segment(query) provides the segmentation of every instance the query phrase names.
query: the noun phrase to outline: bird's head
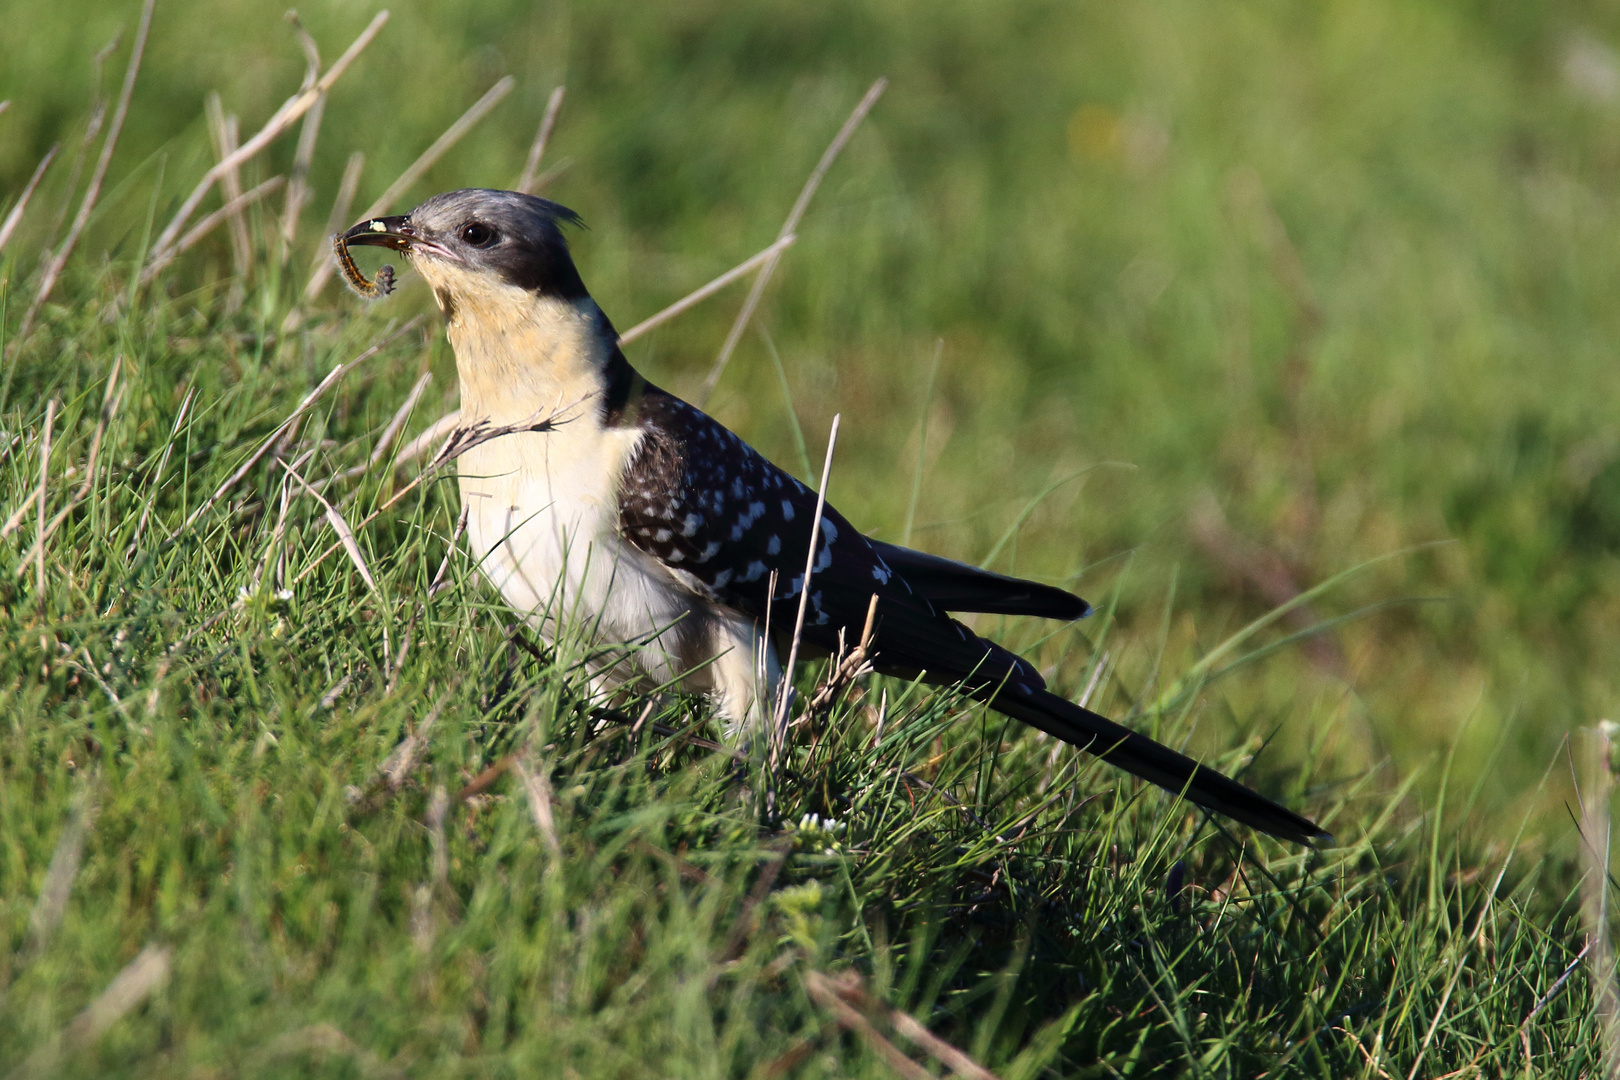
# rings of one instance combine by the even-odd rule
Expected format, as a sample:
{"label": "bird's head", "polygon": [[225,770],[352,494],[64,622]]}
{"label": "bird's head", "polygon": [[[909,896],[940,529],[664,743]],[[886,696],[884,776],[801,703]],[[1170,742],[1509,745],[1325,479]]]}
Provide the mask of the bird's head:
{"label": "bird's head", "polygon": [[406,214],[370,219],[355,225],[343,235],[344,244],[381,246],[403,252],[431,287],[448,322],[455,323],[460,314],[478,313],[479,318],[500,317],[504,309],[532,306],[536,300],[549,300],[571,305],[589,296],[569,253],[562,226],[580,224],[578,214],[554,202],[518,192],[481,189],[463,189],[434,196]]}

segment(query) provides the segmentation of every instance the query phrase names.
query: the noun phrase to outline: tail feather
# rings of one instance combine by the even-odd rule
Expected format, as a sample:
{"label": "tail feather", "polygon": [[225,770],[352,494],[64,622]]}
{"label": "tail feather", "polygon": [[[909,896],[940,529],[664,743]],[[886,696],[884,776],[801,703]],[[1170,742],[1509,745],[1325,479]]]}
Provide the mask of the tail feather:
{"label": "tail feather", "polygon": [[1085,750],[1153,784],[1184,795],[1189,801],[1279,838],[1307,845],[1315,841],[1331,841],[1331,836],[1309,820],[1273,802],[1220,773],[1096,713],[1043,690],[1028,690],[1010,685],[984,700],[994,709]]}
{"label": "tail feather", "polygon": [[941,611],[1034,616],[1068,621],[1085,617],[1090,611],[1090,604],[1061,588],[1007,576],[923,552],[869,539],[869,544],[888,568],[900,575],[910,589]]}

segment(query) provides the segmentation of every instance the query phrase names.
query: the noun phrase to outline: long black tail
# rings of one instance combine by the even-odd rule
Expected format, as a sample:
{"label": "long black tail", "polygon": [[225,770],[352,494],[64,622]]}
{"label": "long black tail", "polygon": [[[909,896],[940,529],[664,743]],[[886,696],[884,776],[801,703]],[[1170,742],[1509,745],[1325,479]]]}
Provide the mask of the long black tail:
{"label": "long black tail", "polygon": [[992,708],[1085,750],[1122,769],[1170,791],[1183,794],[1189,801],[1279,838],[1307,845],[1332,837],[1309,820],[1269,800],[1224,775],[1096,713],[1043,690],[1030,690],[1009,686],[992,695],[981,695]]}

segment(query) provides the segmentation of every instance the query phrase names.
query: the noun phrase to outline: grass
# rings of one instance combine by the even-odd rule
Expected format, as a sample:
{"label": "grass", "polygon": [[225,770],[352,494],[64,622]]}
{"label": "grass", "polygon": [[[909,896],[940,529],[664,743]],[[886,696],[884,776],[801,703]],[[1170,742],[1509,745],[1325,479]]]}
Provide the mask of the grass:
{"label": "grass", "polygon": [[[271,12],[159,6],[123,133],[84,235],[25,340],[44,250],[65,234],[103,143],[81,137],[119,86],[137,10],[99,4],[75,19],[17,0],[0,59],[0,182],[13,199],[52,142],[64,147],[0,262],[0,513],[21,512],[0,558],[0,1075],[885,1076],[949,1061],[906,1017],[1001,1077],[1598,1075],[1600,994],[1582,965],[1581,880],[1561,738],[1607,709],[1615,588],[1611,415],[1613,123],[1597,15],[1511,6],[1360,5],[1306,12],[1246,3],[1219,17],[1193,4],[967,6],[404,8],[332,91],[310,173],[316,196],[285,262],[277,240],[282,193],[247,210],[245,267],[223,227],[143,286],[150,244],[212,160],[201,98],[216,87],[247,135],[299,84],[303,58]],[[1102,611],[1075,628],[982,622],[1037,658],[1054,682],[1313,813],[1342,843],[1310,854],[1235,831],[949,695],[863,678],[795,733],[774,822],[761,817],[762,761],[717,750],[698,701],[629,702],[605,717],[581,703],[582,642],[529,652],[511,642],[508,613],[455,549],[456,495],[437,473],[367,523],[416,473],[372,451],[422,373],[434,375],[403,434],[454,406],[454,369],[443,342],[419,286],[369,307],[336,290],[300,301],[349,151],[366,151],[359,208],[507,72],[517,88],[408,194],[516,179],[553,85],[568,82],[547,188],[591,222],[577,244],[587,281],[624,327],[768,244],[837,124],[879,73],[891,86],[829,175],[711,404],[741,434],[804,474],[842,412],[832,499],[877,534],[1078,586]],[[635,362],[683,393],[699,388],[743,298],[740,287],[637,341]],[[217,500],[207,501],[333,369],[380,342]],[[373,13],[325,8],[303,13],[329,62]],[[244,189],[293,168],[295,130],[245,168]],[[355,551],[281,462],[322,488]],[[123,24],[96,91],[88,57]]]}

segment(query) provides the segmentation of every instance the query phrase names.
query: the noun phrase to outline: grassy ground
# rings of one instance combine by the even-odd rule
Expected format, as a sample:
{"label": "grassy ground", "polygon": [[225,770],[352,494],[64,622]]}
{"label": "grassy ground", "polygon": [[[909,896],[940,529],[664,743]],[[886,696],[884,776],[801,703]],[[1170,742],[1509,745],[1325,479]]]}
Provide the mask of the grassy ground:
{"label": "grassy ground", "polygon": [[[1603,15],[1505,4],[1118,5],[435,5],[401,11],[330,95],[310,173],[315,196],[283,261],[279,193],[249,211],[242,268],[222,227],[146,285],[135,271],[211,157],[201,99],[214,88],[249,135],[298,84],[303,58],[276,13],[241,3],[160,7],[106,185],[61,279],[24,339],[23,319],[93,169],[139,12],[12,0],[0,52],[0,187],[12,204],[52,142],[64,147],[0,259],[0,513],[22,512],[0,549],[0,1075],[887,1075],[939,1059],[886,1010],[897,1007],[1000,1075],[1594,1075],[1600,1043],[1581,948],[1566,731],[1605,714],[1620,644],[1620,443],[1611,360],[1620,79]],[[833,498],[875,534],[1075,586],[1104,610],[1077,628],[981,624],[1038,656],[1055,684],[1232,770],[1326,823],[1343,845],[1310,855],[1255,841],[942,694],[866,679],[800,730],[778,823],[761,818],[762,767],[708,747],[696,702],[594,718],[579,702],[576,646],[530,655],[508,642],[509,616],[453,549],[454,490],[368,456],[421,373],[434,376],[405,434],[455,405],[454,368],[438,333],[419,285],[369,308],[337,288],[300,300],[347,157],[366,152],[354,214],[504,73],[516,90],[402,198],[516,179],[552,85],[569,84],[546,191],[585,214],[577,253],[593,291],[624,328],[767,244],[834,129],[877,74],[892,85],[837,164],[710,405],[725,422],[803,476],[842,411]],[[636,343],[632,360],[677,392],[697,391],[741,300],[732,292]],[[332,368],[379,341],[238,484],[207,502]],[[325,5],[302,13],[330,62],[373,12]],[[354,558],[284,464],[326,489],[336,513],[358,527]],[[243,170],[248,186],[292,168],[296,129]],[[1310,601],[1217,648],[1301,590]],[[89,57],[123,26],[98,81]],[[49,541],[34,554],[40,476]]]}

